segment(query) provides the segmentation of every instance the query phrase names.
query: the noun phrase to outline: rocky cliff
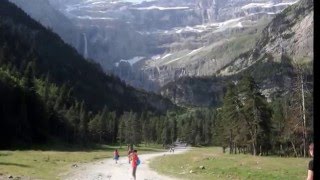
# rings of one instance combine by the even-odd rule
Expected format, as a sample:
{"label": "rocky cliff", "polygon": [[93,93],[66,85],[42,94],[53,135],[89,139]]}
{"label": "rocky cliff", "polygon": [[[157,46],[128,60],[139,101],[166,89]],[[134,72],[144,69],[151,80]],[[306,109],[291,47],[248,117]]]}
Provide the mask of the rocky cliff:
{"label": "rocky cliff", "polygon": [[[161,94],[168,97],[172,100],[179,104],[187,105],[206,106],[219,104],[222,99],[224,87],[227,81],[232,81],[236,82],[241,75],[248,72],[253,75],[261,88],[263,94],[267,96],[269,100],[278,95],[285,94],[293,82],[294,68],[297,64],[301,64],[312,69],[313,63],[313,30],[314,26],[313,15],[313,1],[303,0],[298,3],[289,7],[273,19],[263,31],[259,37],[254,48],[240,55],[223,68],[217,73],[217,77],[195,78],[180,79],[174,82],[168,84],[161,89]],[[307,81],[312,82],[313,74],[311,71],[306,71],[305,77]],[[308,89],[313,89],[312,83]],[[198,96],[195,100],[194,95]]]}
{"label": "rocky cliff", "polygon": [[[156,91],[162,86],[181,77],[190,76],[205,76],[214,74],[220,69],[231,62],[235,57],[253,47],[256,38],[260,31],[271,19],[275,14],[280,12],[289,5],[294,4],[295,0],[205,0],[167,0],[147,1],[140,3],[133,3],[124,1],[104,0],[50,0],[39,3],[29,3],[25,0],[12,0],[35,18],[58,33],[64,40],[74,45],[82,55],[101,64],[105,71],[113,73],[117,75],[128,83],[137,87]],[[60,15],[49,12],[59,11]],[[76,28],[70,33],[70,29]],[[64,17],[60,18],[61,13]]]}
{"label": "rocky cliff", "polygon": [[[227,66],[221,71],[220,75],[233,74],[243,70],[257,62],[259,60],[266,61],[267,57],[273,59],[273,61],[280,62],[283,55],[290,57],[295,63],[308,63],[313,62],[313,35],[314,31],[313,8],[313,0],[301,0],[299,3],[288,8],[284,11],[276,16],[270,24],[264,29],[260,39],[256,44],[255,48],[244,58],[236,58],[231,64]],[[268,56],[264,55],[268,54]]]}

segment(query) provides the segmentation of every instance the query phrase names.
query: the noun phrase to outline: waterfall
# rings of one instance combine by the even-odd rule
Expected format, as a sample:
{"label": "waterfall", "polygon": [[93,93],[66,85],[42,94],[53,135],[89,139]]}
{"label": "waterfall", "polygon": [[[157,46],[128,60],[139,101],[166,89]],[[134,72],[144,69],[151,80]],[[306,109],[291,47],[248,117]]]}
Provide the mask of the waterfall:
{"label": "waterfall", "polygon": [[85,33],[83,33],[84,43],[84,54],[83,52],[84,58],[86,58],[87,60],[88,56],[88,51],[87,42],[87,38]]}

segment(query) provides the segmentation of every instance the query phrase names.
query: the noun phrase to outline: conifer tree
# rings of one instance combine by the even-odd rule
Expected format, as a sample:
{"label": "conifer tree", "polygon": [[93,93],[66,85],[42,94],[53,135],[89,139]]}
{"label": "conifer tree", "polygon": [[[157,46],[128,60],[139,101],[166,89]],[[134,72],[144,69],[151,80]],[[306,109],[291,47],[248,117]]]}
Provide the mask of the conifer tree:
{"label": "conifer tree", "polygon": [[82,142],[85,143],[87,142],[88,130],[88,121],[89,121],[87,112],[85,108],[84,101],[82,101],[80,108],[80,112],[79,119],[80,117],[79,129],[80,137]]}
{"label": "conifer tree", "polygon": [[240,107],[239,99],[237,95],[237,90],[235,85],[231,83],[229,83],[227,89],[223,102],[223,105],[221,113],[222,117],[221,125],[223,129],[223,142],[222,146],[229,146],[230,153],[233,153],[235,140],[235,136],[236,132],[234,131],[238,128],[237,126],[242,123],[239,115]]}
{"label": "conifer tree", "polygon": [[266,150],[270,148],[270,143],[271,121],[271,111],[268,105],[265,97],[260,93],[258,88],[254,80],[250,75],[246,75],[240,80],[239,86],[240,100],[242,105],[241,110],[241,114],[247,126],[249,134],[249,140],[251,144],[252,152],[253,155],[257,155],[257,151],[259,146],[260,154],[262,150]]}
{"label": "conifer tree", "polygon": [[22,80],[23,84],[23,87],[29,90],[30,91],[35,91],[35,85],[34,80],[35,76],[34,74],[35,70],[34,67],[35,69],[34,63],[35,62],[31,61],[27,64],[27,66],[24,72],[23,81]]}

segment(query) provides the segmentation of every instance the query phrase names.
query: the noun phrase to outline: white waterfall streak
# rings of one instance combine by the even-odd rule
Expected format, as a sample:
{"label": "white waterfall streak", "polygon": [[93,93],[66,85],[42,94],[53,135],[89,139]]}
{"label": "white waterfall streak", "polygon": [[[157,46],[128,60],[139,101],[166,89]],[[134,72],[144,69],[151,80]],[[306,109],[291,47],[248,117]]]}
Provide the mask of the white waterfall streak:
{"label": "white waterfall streak", "polygon": [[84,43],[84,54],[83,52],[84,58],[86,58],[87,60],[88,56],[88,51],[87,42],[87,38],[85,33],[83,33]]}

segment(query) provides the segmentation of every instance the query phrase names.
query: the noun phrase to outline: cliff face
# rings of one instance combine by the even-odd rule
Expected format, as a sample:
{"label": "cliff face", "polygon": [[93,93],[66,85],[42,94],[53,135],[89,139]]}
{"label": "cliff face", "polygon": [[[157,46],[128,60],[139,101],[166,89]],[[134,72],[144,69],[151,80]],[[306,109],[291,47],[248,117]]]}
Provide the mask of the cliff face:
{"label": "cliff face", "polygon": [[170,98],[173,103],[185,106],[208,107],[217,107],[221,104],[223,97],[224,90],[226,82],[226,80],[222,78],[206,77],[208,78],[192,77],[184,77],[176,81],[171,82],[164,86],[161,91],[161,95]]}
{"label": "cliff face", "polygon": [[197,6],[202,18],[203,23],[210,22],[218,22],[225,21],[229,19],[237,18],[246,16],[250,14],[267,13],[274,13],[272,14],[278,13],[282,10],[289,5],[292,5],[296,1],[282,0],[274,0],[272,1],[262,0],[209,0],[197,0],[196,2]]}
{"label": "cliff face", "polygon": [[[44,11],[29,11],[35,19],[39,19],[44,24],[49,24],[55,32],[64,31],[59,34],[64,40],[73,44],[82,55],[100,64],[105,71],[115,74],[128,83],[136,87],[154,91],[158,91],[160,87],[181,77],[196,76],[209,76],[215,74],[241,54],[253,48],[257,37],[260,35],[261,31],[274,16],[288,6],[296,2],[293,0],[162,0],[138,3],[133,3],[122,1],[88,0],[49,0],[51,9],[53,7],[69,21],[63,20],[53,13],[48,13],[48,18],[42,20]],[[35,5],[25,0],[12,0],[27,11]],[[64,28],[72,26],[64,23],[71,21],[76,28],[72,33]],[[60,19],[61,25],[54,19]]]}
{"label": "cliff face", "polygon": [[[241,74],[247,72],[251,73],[261,88],[263,93],[270,100],[276,95],[285,94],[293,82],[294,68],[296,64],[303,64],[309,67],[313,67],[313,30],[314,26],[313,15],[313,1],[304,0],[288,8],[274,18],[262,32],[258,39],[254,48],[240,55],[223,68],[217,73],[217,77],[195,78],[180,79],[163,87],[160,93],[179,104],[188,105],[205,106],[217,104],[222,101],[223,91],[224,87],[227,81],[237,81]],[[313,73],[306,71],[305,78],[312,83]],[[196,100],[193,95],[199,96],[196,98],[203,101]],[[314,88],[311,84],[309,90]]]}
{"label": "cliff face", "polygon": [[202,24],[194,26],[182,27],[178,27],[172,30],[168,30],[158,34],[159,39],[166,39],[160,45],[165,51],[151,58],[147,58],[142,69],[146,76],[150,81],[162,86],[168,83],[176,80],[181,77],[198,76],[209,76],[215,74],[241,54],[253,48],[257,39],[260,35],[262,30],[271,20],[275,15],[280,12],[286,7],[295,3],[295,1],[256,1],[240,0],[234,1],[230,0],[226,1],[212,0],[196,0],[194,10],[200,17]]}
{"label": "cliff face", "polygon": [[255,63],[259,60],[266,61],[266,54],[268,54],[268,59],[272,58],[273,61],[280,62],[282,55],[288,56],[291,59],[296,63],[308,63],[313,62],[313,35],[314,31],[313,8],[313,0],[303,0],[299,2],[299,3],[288,8],[284,11],[276,16],[270,24],[266,27],[262,33],[261,37],[257,43],[255,47],[249,54],[246,58],[236,58],[230,65],[226,67],[221,71],[220,75],[234,74],[247,68]]}

